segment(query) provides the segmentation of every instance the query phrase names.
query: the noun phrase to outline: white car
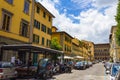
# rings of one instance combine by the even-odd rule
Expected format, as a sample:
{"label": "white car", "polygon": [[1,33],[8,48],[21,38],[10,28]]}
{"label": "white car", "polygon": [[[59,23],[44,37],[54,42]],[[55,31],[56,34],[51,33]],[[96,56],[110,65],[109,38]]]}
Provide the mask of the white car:
{"label": "white car", "polygon": [[8,79],[14,80],[17,76],[17,71],[16,73],[14,65],[10,62],[0,62],[0,80],[3,79],[1,80]]}

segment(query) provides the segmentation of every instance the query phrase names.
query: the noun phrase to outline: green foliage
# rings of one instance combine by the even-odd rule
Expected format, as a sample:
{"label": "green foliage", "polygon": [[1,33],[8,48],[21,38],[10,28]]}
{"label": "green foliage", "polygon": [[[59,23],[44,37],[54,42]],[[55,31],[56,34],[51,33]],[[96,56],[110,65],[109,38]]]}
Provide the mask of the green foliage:
{"label": "green foliage", "polygon": [[119,0],[117,8],[117,16],[116,14],[115,19],[117,22],[117,27],[116,36],[116,40],[119,46],[120,44],[120,0]]}
{"label": "green foliage", "polygon": [[61,55],[59,54],[53,54],[51,58],[53,58],[51,59],[55,61],[58,60],[58,57]]}
{"label": "green foliage", "polygon": [[52,39],[51,44],[51,48],[57,50],[62,50],[62,47],[59,43],[57,38],[55,37],[53,38]]}
{"label": "green foliage", "polygon": [[115,18],[118,24],[119,22],[120,24],[120,0],[118,1],[117,12],[117,16],[116,14]]}
{"label": "green foliage", "polygon": [[81,41],[79,41],[79,46],[82,47],[83,47],[83,42]]}
{"label": "green foliage", "polygon": [[[57,50],[62,50],[62,46],[59,44],[58,39],[59,38],[56,37],[52,38],[51,44],[51,48]],[[52,59],[55,61],[59,58],[57,57],[61,55],[60,54],[56,54],[58,53],[52,55]]]}
{"label": "green foliage", "polygon": [[119,46],[120,46],[120,23],[118,23],[117,26],[116,36],[116,40]]}

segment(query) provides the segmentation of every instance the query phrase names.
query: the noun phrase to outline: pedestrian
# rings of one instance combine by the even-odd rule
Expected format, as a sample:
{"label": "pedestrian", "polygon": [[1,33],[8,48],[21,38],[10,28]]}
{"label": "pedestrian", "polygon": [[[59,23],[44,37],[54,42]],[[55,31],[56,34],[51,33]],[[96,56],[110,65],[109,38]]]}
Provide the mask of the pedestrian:
{"label": "pedestrian", "polygon": [[15,64],[15,56],[12,56],[11,59],[11,63],[14,64]]}
{"label": "pedestrian", "polygon": [[21,66],[22,64],[22,62],[19,58],[18,56],[17,59],[15,61],[15,65],[17,66]]}

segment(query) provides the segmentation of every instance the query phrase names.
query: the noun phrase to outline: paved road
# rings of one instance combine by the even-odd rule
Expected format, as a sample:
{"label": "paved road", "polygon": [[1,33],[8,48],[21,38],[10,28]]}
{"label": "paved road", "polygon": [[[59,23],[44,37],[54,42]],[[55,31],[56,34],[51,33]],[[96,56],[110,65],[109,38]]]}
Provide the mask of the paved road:
{"label": "paved road", "polygon": [[49,79],[52,80],[109,80],[109,76],[105,74],[105,69],[102,63],[97,63],[99,64],[96,64],[89,68],[85,70],[73,70],[72,73],[62,74],[54,76],[54,79]]}

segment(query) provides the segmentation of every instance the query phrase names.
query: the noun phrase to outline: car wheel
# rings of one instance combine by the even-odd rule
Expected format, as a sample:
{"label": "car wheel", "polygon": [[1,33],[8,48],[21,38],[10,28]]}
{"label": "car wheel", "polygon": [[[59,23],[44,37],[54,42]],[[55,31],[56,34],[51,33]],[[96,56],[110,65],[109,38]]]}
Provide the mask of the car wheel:
{"label": "car wheel", "polygon": [[46,80],[47,78],[47,77],[46,73],[43,73],[43,79]]}
{"label": "car wheel", "polygon": [[34,74],[34,78],[37,79],[39,79],[39,75],[38,74]]}
{"label": "car wheel", "polygon": [[50,76],[51,79],[53,75],[52,72],[49,74]]}
{"label": "car wheel", "polygon": [[16,80],[16,78],[10,78],[10,80]]}
{"label": "car wheel", "polygon": [[87,68],[84,66],[83,69],[84,70]]}

